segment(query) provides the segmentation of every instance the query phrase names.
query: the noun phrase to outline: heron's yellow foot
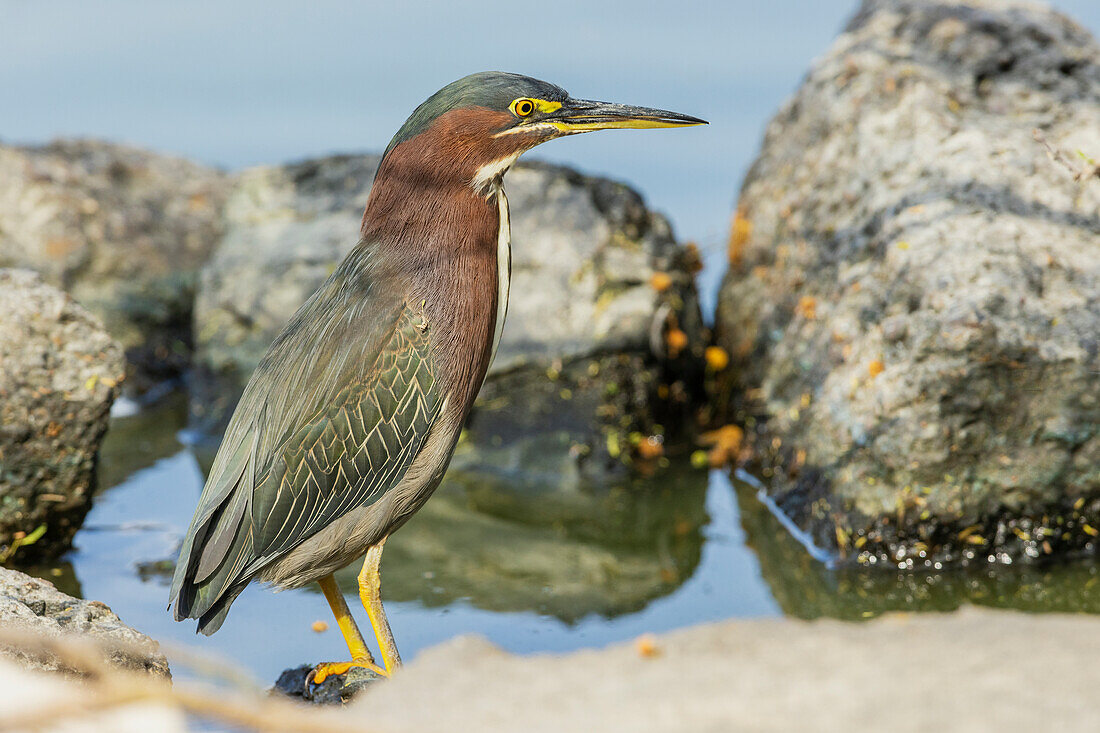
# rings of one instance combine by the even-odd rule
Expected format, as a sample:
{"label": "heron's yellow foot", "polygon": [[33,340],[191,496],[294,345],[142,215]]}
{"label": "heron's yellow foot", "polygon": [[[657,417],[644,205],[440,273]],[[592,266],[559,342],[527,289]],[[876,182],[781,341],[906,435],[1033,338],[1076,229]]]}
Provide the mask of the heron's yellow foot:
{"label": "heron's yellow foot", "polygon": [[383,677],[388,677],[389,673],[376,664],[335,582],[334,578],[331,574],[322,578],[318,581],[333,612],[353,660],[348,662],[330,663],[323,663],[314,668],[307,677],[305,683],[308,691],[310,685],[323,683],[329,676],[344,674],[353,667],[363,668]]}
{"label": "heron's yellow foot", "polygon": [[364,668],[384,677],[390,676],[385,670],[369,660],[353,660],[346,662],[335,662],[323,663],[316,666],[307,678],[307,684],[321,684],[330,676],[344,674],[354,667]]}

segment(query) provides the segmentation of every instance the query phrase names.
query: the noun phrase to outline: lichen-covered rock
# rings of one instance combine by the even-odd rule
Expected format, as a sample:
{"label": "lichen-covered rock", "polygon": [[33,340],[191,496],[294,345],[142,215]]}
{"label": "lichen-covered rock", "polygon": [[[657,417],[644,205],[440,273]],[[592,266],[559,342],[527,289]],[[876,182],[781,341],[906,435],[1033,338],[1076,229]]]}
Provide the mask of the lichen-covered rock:
{"label": "lichen-covered rock", "polygon": [[39,271],[48,282],[65,290],[102,320],[111,334],[123,344],[131,368],[127,388],[140,393],[159,380],[177,376],[188,362],[191,346],[191,317],[197,273],[217,239],[227,178],[222,173],[188,161],[113,144],[76,139],[38,147],[0,147],[0,267],[26,267]]}
{"label": "lichen-covered rock", "polygon": [[[531,415],[553,412],[579,428],[565,434],[564,451],[588,462],[591,472],[602,474],[630,453],[629,436],[647,436],[684,419],[704,340],[694,285],[692,254],[676,244],[666,219],[647,210],[640,196],[625,185],[542,164],[520,164],[504,180],[511,207],[513,268],[507,324],[489,379],[509,378],[508,396],[525,404],[526,386],[540,388],[539,405],[529,405]],[[363,209],[378,161],[377,156],[338,156],[285,166],[250,169],[238,176],[225,208],[225,237],[202,273],[195,327],[199,363],[207,373],[237,386],[247,377],[281,327],[355,244]],[[199,391],[195,411],[218,412],[226,407],[225,391]],[[605,432],[619,432],[623,450],[609,457]],[[609,356],[627,356],[629,367],[601,369]],[[480,409],[486,414],[503,403],[482,399]],[[666,336],[675,330],[675,344],[670,355]],[[608,406],[599,419],[594,410],[598,405]]]}
{"label": "lichen-covered rock", "polygon": [[748,397],[739,416],[756,427],[758,454],[768,462],[769,491],[796,521],[848,557],[907,565],[971,558],[1033,557],[1094,546],[1100,513],[1100,180],[1079,182],[1032,137],[1035,129],[1055,149],[1100,159],[1100,46],[1080,26],[1041,5],[977,0],[869,0],[768,127],[763,150],[745,180],[730,241],[731,266],[721,291],[717,323],[720,341],[734,356],[733,385]]}
{"label": "lichen-covered rock", "polygon": [[124,669],[151,673],[162,676],[170,676],[168,664],[157,643],[145,635],[124,624],[110,608],[101,602],[76,599],[61,592],[48,582],[10,569],[0,568],[0,625],[8,632],[26,631],[28,644],[20,646],[0,646],[0,653],[15,659],[26,669],[65,671],[70,670],[63,660],[48,652],[34,647],[32,642],[35,637],[55,639],[64,635],[80,635],[102,645],[111,664]]}
{"label": "lichen-covered rock", "polygon": [[[107,426],[109,410],[124,377],[125,364],[121,347],[106,333],[98,320],[64,293],[47,284],[31,270],[0,270],[0,399],[0,556],[22,562],[54,556],[67,549],[90,506],[95,482],[96,454]],[[32,533],[42,525],[46,531],[34,542],[12,551],[11,544]]]}

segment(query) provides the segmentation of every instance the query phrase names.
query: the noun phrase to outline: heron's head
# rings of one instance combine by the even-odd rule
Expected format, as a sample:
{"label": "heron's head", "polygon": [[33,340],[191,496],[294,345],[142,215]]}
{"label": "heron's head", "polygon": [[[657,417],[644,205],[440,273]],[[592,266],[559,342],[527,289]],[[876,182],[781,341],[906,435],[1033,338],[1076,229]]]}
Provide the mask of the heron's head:
{"label": "heron's head", "polygon": [[664,110],[571,98],[564,88],[522,75],[500,72],[480,72],[452,82],[431,96],[415,110],[391,141],[384,156],[384,161],[397,156],[404,166],[414,167],[417,178],[456,177],[467,181],[477,191],[490,189],[522,153],[539,144],[558,137],[606,129],[676,127],[706,124],[703,119]]}

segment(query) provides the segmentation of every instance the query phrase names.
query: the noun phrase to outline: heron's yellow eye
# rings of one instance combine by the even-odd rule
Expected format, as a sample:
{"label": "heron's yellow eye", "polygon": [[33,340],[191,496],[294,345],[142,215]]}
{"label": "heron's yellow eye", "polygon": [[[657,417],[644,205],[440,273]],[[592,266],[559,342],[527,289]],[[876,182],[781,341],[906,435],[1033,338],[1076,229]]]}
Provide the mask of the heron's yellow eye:
{"label": "heron's yellow eye", "polygon": [[512,104],[512,112],[519,117],[528,117],[535,109],[535,104],[532,100],[524,98],[515,100]]}

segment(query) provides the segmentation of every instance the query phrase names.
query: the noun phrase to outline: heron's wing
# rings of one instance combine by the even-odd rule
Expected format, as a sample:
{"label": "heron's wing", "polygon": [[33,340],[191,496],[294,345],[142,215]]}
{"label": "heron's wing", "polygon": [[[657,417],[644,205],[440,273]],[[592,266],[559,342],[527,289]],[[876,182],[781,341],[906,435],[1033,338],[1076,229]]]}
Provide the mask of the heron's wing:
{"label": "heron's wing", "polygon": [[367,268],[358,268],[351,256],[297,313],[258,366],[230,423],[181,551],[171,590],[177,618],[200,617],[200,630],[214,631],[235,595],[264,565],[281,556],[349,510],[373,502],[401,479],[428,433],[442,405],[431,360],[427,327],[418,308],[405,303],[400,296],[373,286]]}
{"label": "heron's wing", "polygon": [[410,309],[404,309],[371,371],[339,391],[334,400],[284,441],[254,492],[249,520],[257,556],[249,568],[256,569],[279,557],[352,509],[370,504],[399,482],[420,449],[439,412],[441,401],[432,367],[426,323]]}

